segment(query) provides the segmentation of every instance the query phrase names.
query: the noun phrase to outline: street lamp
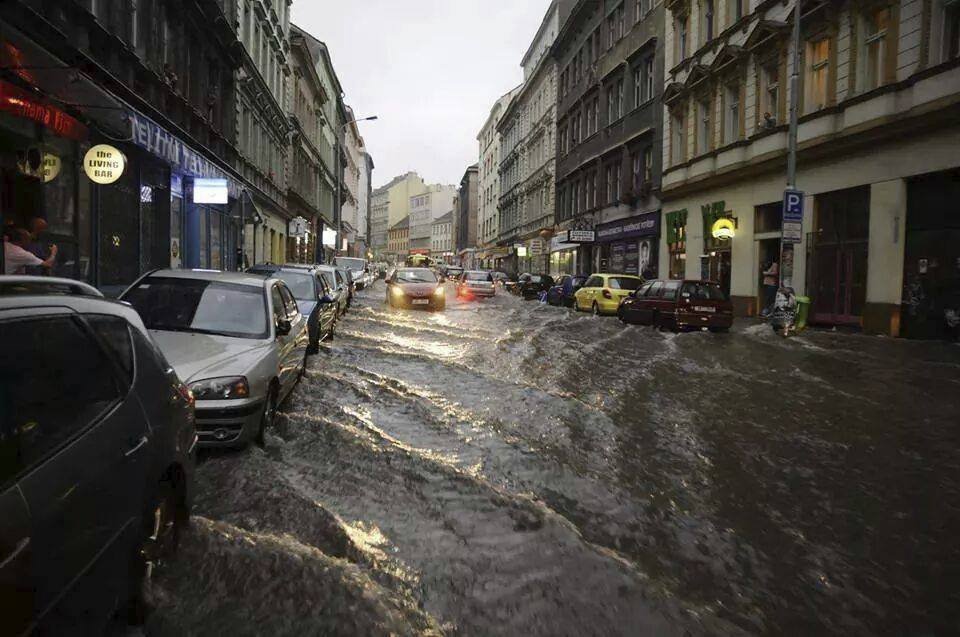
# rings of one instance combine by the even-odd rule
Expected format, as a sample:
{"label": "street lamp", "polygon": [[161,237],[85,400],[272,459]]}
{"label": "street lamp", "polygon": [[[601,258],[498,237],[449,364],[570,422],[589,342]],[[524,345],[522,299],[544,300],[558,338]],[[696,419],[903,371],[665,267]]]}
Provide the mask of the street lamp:
{"label": "street lamp", "polygon": [[340,136],[347,125],[365,121],[373,121],[378,119],[377,115],[362,118],[358,118],[345,122],[341,125],[337,135],[337,141],[338,147],[335,154],[336,178],[336,196],[337,228],[335,242],[335,255],[341,250],[342,220],[341,189],[342,179],[340,161]]}

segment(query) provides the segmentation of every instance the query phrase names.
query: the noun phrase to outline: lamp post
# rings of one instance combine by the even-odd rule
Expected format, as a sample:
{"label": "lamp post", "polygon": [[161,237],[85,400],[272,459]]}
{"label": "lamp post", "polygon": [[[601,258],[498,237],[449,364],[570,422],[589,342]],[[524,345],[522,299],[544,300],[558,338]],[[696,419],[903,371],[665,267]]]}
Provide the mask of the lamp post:
{"label": "lamp post", "polygon": [[337,132],[337,147],[335,151],[336,181],[336,201],[335,199],[337,222],[337,229],[336,234],[334,256],[341,250],[342,220],[341,191],[342,179],[340,161],[340,136],[344,130],[348,125],[363,121],[373,121],[378,119],[377,115],[351,120],[343,123]]}

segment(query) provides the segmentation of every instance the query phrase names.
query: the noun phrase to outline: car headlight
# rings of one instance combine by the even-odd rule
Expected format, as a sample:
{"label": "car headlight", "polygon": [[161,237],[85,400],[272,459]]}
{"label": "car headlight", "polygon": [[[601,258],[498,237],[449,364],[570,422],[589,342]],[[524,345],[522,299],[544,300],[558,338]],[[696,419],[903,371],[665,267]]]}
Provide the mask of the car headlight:
{"label": "car headlight", "polygon": [[395,285],[391,287],[391,293],[393,296],[400,297],[404,296],[404,293],[402,289],[398,286]]}
{"label": "car headlight", "polygon": [[250,394],[248,383],[246,377],[227,377],[207,379],[194,382],[188,386],[196,400],[224,400],[248,398]]}
{"label": "car headlight", "polygon": [[445,292],[443,286],[439,286],[435,289],[434,294],[435,296],[440,297],[444,296]]}

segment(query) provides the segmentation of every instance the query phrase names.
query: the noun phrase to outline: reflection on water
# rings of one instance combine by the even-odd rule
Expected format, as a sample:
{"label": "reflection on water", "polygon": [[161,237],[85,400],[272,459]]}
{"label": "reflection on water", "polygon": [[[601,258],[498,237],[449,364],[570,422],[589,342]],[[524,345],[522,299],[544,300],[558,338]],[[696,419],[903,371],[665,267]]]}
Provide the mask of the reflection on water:
{"label": "reflection on water", "polygon": [[[262,632],[368,634],[835,634],[950,635],[960,624],[960,542],[960,453],[960,347],[814,332],[784,342],[763,325],[739,325],[731,334],[668,334],[502,296],[477,303],[449,299],[446,313],[389,310],[381,282],[363,292],[332,343],[317,356],[266,448],[209,457],[200,467],[196,525],[181,561],[156,593],[163,600],[153,630]],[[320,612],[310,600],[319,597],[328,605]],[[349,618],[338,610],[342,604],[355,610]]]}

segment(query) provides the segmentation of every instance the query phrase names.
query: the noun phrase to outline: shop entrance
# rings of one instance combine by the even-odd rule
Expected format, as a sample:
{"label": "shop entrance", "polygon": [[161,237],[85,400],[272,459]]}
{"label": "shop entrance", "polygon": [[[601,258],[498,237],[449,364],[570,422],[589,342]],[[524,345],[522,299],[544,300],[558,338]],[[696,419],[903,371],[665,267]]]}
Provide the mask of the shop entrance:
{"label": "shop entrance", "polygon": [[770,304],[765,295],[764,277],[763,273],[767,270],[773,262],[777,262],[779,269],[780,253],[780,239],[776,238],[762,239],[757,242],[758,246],[757,281],[757,307],[762,310],[767,309]]}
{"label": "shop entrance", "polygon": [[731,274],[732,252],[729,248],[711,250],[709,253],[701,258],[701,278],[704,280],[714,281],[718,283],[725,294],[729,297],[731,286]]}
{"label": "shop entrance", "polygon": [[812,301],[812,322],[838,325],[860,325],[866,292],[869,216],[869,187],[865,186],[816,196],[816,231],[808,237],[808,288]]}
{"label": "shop entrance", "polygon": [[933,339],[937,338],[956,339],[960,336],[960,215],[956,215],[956,203],[960,194],[960,170],[913,178],[908,184],[908,193],[904,269],[904,283],[901,312],[902,335],[909,338]]}

